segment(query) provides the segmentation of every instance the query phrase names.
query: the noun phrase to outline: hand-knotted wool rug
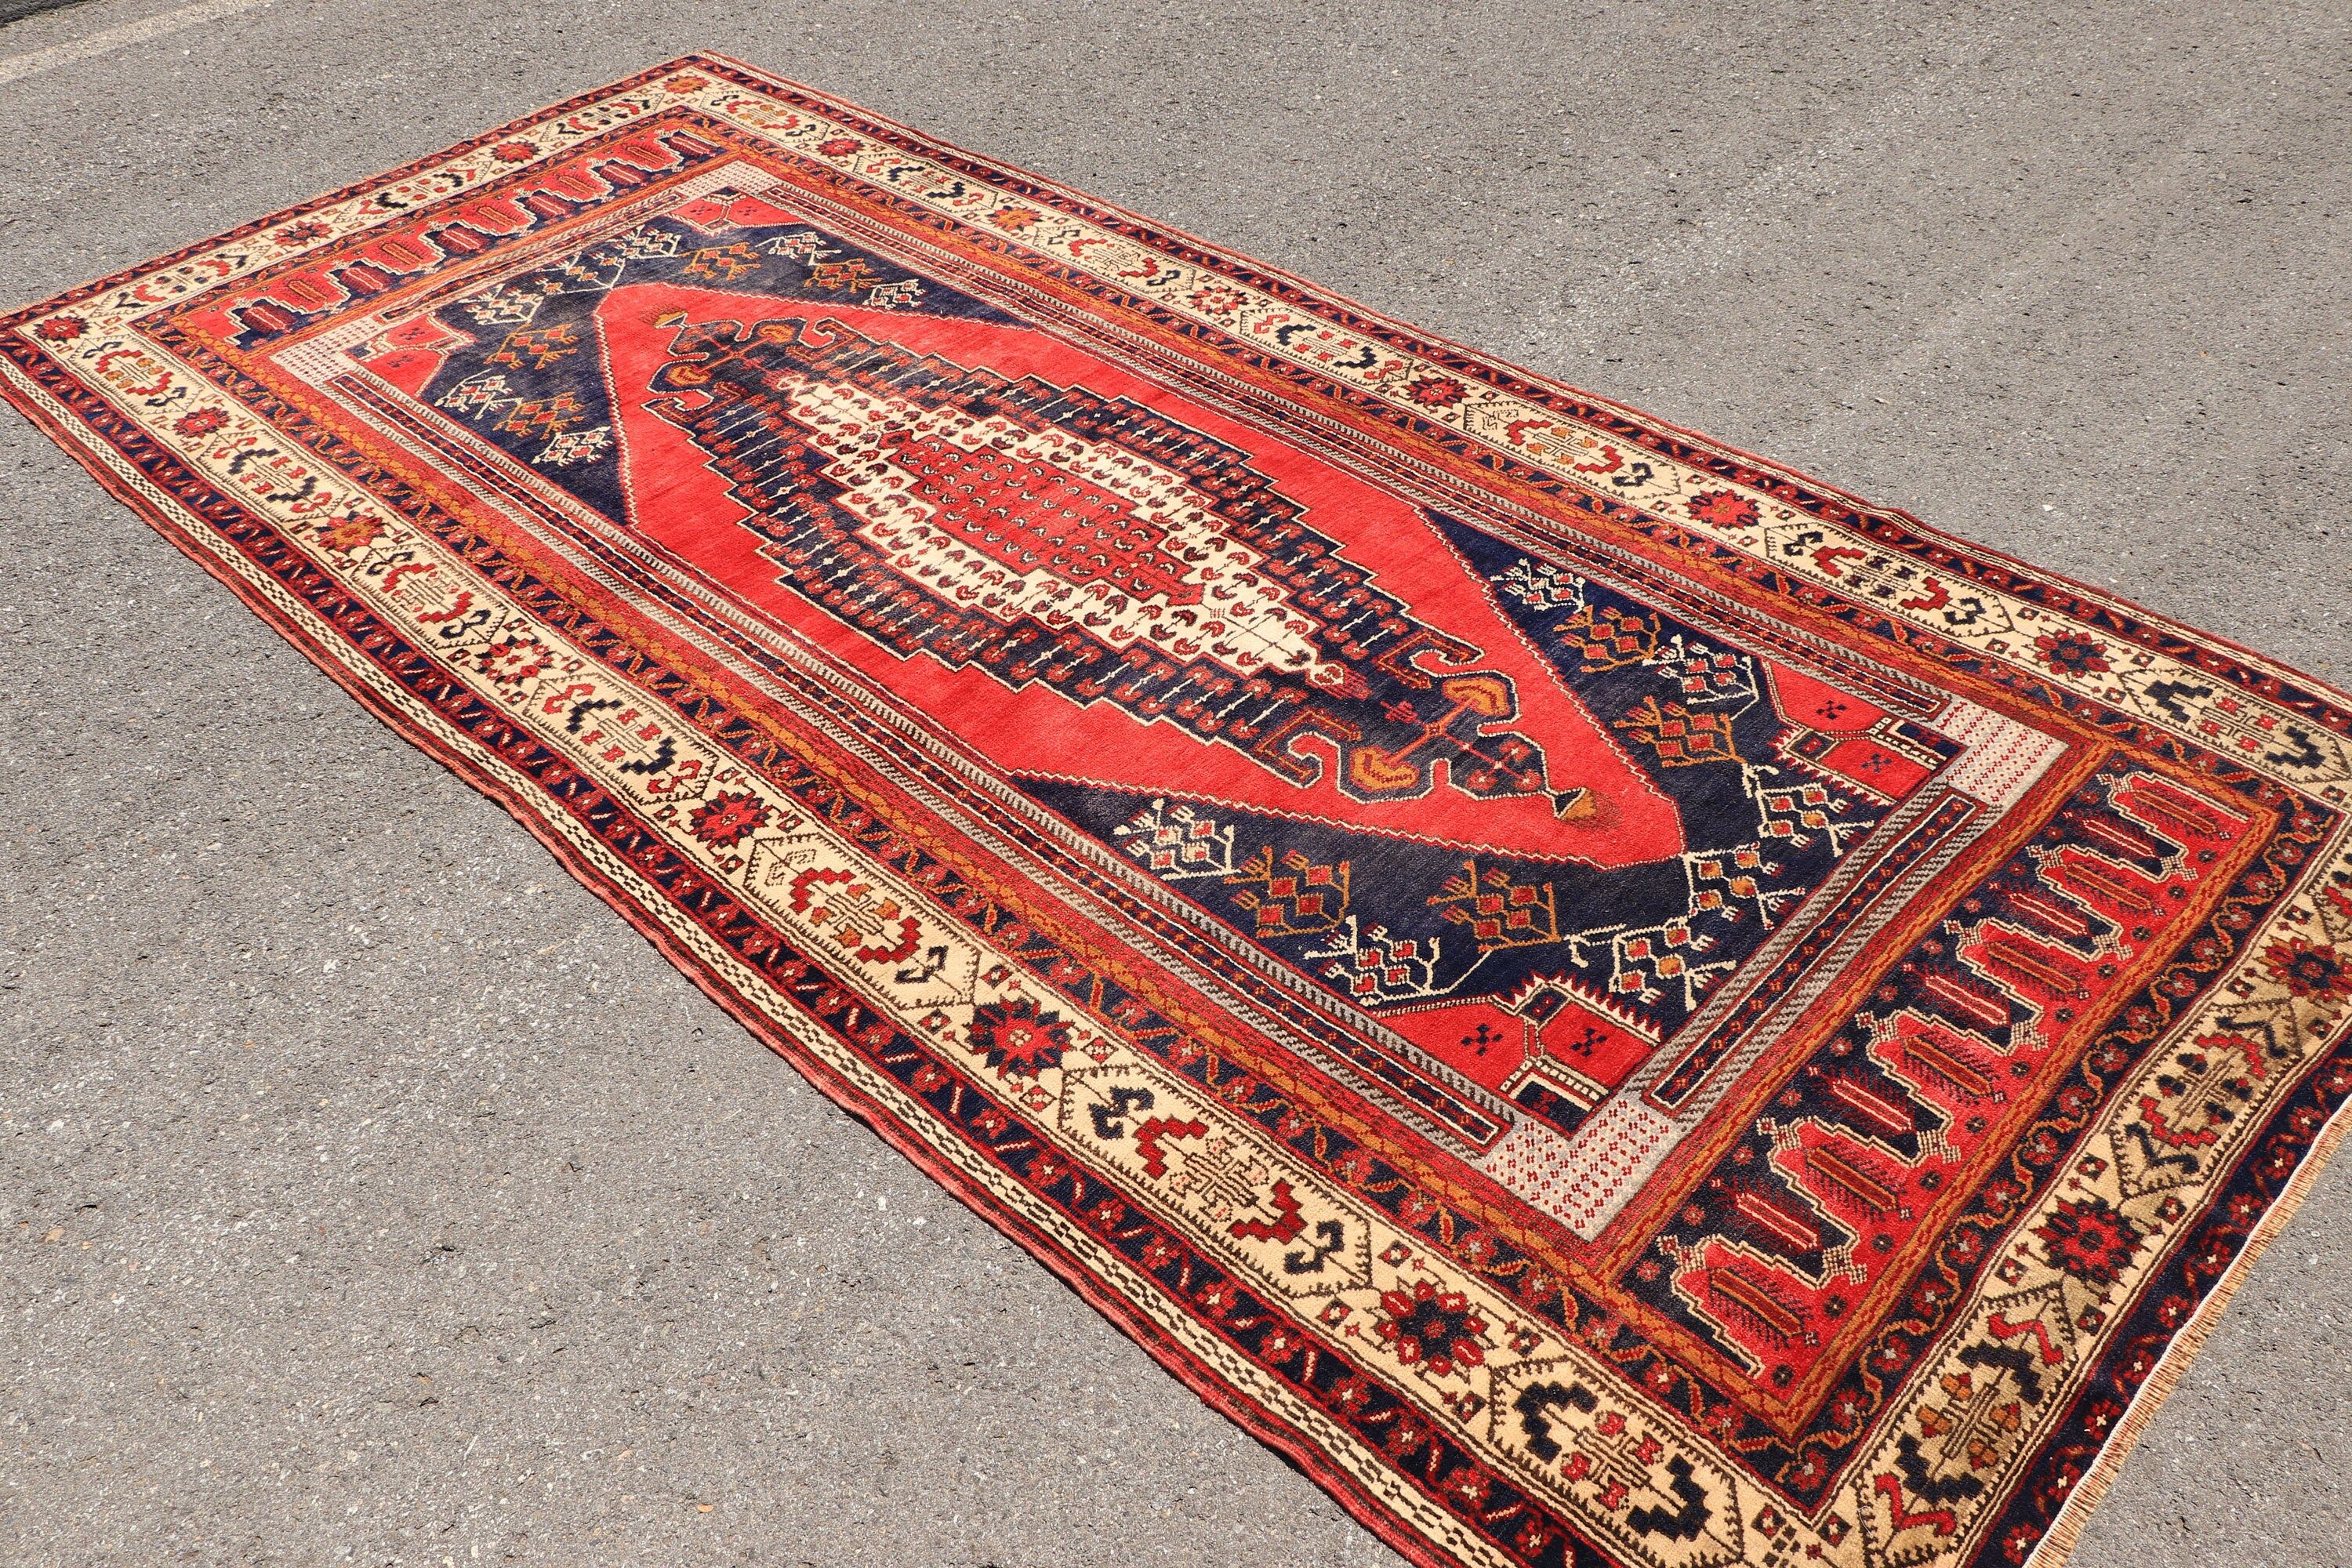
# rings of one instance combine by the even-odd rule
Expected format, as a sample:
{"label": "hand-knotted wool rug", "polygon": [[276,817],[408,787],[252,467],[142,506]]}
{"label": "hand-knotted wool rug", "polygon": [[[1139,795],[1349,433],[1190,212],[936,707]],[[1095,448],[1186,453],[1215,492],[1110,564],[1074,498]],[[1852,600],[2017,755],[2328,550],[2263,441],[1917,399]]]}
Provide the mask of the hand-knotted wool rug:
{"label": "hand-knotted wool rug", "polygon": [[9,398],[377,714],[493,797],[778,1052],[1060,1274],[1179,1374],[1423,1564],[1998,1564],[2061,1554],[2133,1432],[2315,1166],[2352,1080],[2352,752],[2347,700],[2270,662],[1621,406],[1413,332],[1287,275],[723,58],[691,57],[0,321]]}

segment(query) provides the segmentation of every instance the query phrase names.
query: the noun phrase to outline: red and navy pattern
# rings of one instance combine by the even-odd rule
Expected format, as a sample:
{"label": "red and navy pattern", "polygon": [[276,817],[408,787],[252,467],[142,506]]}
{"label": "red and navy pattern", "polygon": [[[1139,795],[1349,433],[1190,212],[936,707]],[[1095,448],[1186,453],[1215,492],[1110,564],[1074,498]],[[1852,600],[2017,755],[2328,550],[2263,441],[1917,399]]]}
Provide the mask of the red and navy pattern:
{"label": "red and navy pattern", "polygon": [[[1360,317],[1287,281],[725,63],[700,59],[606,89],[458,151],[513,168],[381,202],[418,166],[155,265],[130,326],[94,287],[0,322],[11,395],[381,712],[511,805],[752,1026],[1422,1561],[1629,1563],[1712,1560],[2022,1561],[2087,1481],[2172,1341],[2215,1294],[2352,1088],[2352,874],[2336,862],[2345,792],[2325,771],[2347,713],[2327,693],[1748,460]],[[690,446],[766,584],[907,665],[982,674],[1013,702],[1128,668],[1063,706],[1078,724],[1108,710],[1255,770],[1283,763],[1368,810],[1396,795],[1572,809],[1637,786],[1672,807],[1670,850],[1630,834],[1593,858],[1470,842],[1225,794],[1011,768],[1017,810],[926,755],[854,766],[825,737],[854,706],[810,685],[792,714],[748,692],[735,670],[791,682],[801,667],[620,541],[677,545],[644,500],[645,413]],[[1280,300],[1361,356],[1408,352],[1431,366],[1392,404],[1062,263],[1055,286],[1257,380],[1588,518],[1596,532],[1529,533],[1465,501],[1411,512],[1504,630],[1465,640],[1423,608],[1433,578],[1362,565],[1370,542],[1299,501],[1299,474],[1181,400],[993,363],[1020,317],[977,270],[1068,220]],[[1591,1251],[1496,1200],[1496,1188],[1346,1096],[922,815],[922,791],[1061,873],[1101,910],[1475,1150],[1517,1116],[1572,1138],[1635,1067],[1649,1107],[1724,1103]],[[1167,622],[1075,636],[1045,615],[975,617],[952,597],[950,549],[993,582],[1181,605],[1210,565],[1258,575],[1264,647],[1305,654],[1277,689],[1325,741],[1271,758],[1177,710],[1205,671],[1134,656]],[[1478,391],[1528,398],[1607,437],[1604,475],[1679,462],[1719,482],[1670,517],[1481,447],[1444,416]],[[1940,727],[1945,682],[2065,734],[2064,781],[2021,811],[1936,794],[1964,746]],[[735,156],[791,168],[803,189],[963,247],[957,275],[722,184],[622,226],[600,217]],[[1002,956],[965,1012],[898,1016],[852,971],[875,957],[925,983],[915,902]],[[1978,838],[1931,914],[1872,935],[1824,1026],[1778,1041],[1782,1000],[1817,994],[1838,941],[1934,858]],[[329,386],[368,426],[286,377],[278,348],[458,268],[490,269],[420,316],[392,309]],[[603,367],[621,271],[677,315],[629,382]],[[1131,1088],[1066,1117],[1115,1036],[1199,1108],[1190,1121]],[[2004,654],[1919,630],[1923,605],[1958,631],[1995,598],[2050,614]],[[1817,528],[1785,537],[1851,595],[1729,542],[1773,507]],[[1190,534],[1101,477],[1173,474],[1217,521]],[[891,494],[965,536],[887,552],[869,528]],[[918,163],[951,171],[937,199],[1012,199],[966,226],[889,187]],[[1548,742],[1534,681],[1569,694],[1613,757]],[[886,401],[887,451],[838,435],[851,395]],[[1365,1267],[1359,1306],[1280,1283],[1291,1279]],[[1130,1145],[1195,1187],[1148,1188],[1103,1152]],[[856,851],[848,867],[782,858],[817,828]],[[1255,1140],[1288,1174],[1252,1175],[1229,1151]],[[1223,1205],[1204,1229],[1169,1199],[1206,1191]],[[529,509],[537,541],[461,496]],[[1236,1261],[1235,1237],[1273,1246],[1271,1278]],[[814,929],[753,893],[782,878]],[[707,783],[686,754],[708,743],[732,771]],[[1738,1005],[1679,1035],[1734,975]],[[1433,727],[1445,678],[1476,699]],[[1394,1034],[1333,1029],[1343,1003]],[[652,633],[654,609],[706,641]]]}

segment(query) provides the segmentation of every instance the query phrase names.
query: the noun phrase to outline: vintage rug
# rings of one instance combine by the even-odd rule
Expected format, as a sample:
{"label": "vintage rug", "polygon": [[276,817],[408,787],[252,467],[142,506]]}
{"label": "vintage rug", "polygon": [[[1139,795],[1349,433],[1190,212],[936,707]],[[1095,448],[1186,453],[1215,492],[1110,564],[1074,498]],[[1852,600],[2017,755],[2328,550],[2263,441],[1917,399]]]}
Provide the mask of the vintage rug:
{"label": "vintage rug", "polygon": [[2352,1080],[2352,745],[2347,700],[2279,666],[1628,409],[1416,333],[1289,276],[724,58],[691,57],[0,321],[9,398],[375,712],[493,797],[782,1055],[1061,1275],[1176,1373],[1423,1564],[1995,1564],[2060,1556],[2133,1432],[2315,1166]]}

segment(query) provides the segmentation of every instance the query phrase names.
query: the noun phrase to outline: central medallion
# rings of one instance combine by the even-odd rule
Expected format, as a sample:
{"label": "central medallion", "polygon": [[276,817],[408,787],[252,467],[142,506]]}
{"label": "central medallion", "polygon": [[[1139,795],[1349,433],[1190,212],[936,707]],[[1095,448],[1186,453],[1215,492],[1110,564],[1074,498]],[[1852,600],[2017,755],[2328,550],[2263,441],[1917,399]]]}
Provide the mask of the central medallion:
{"label": "central medallion", "polygon": [[954,669],[978,667],[1014,690],[1041,682],[1080,706],[1102,703],[1227,748],[1302,790],[1325,782],[1361,804],[1419,799],[1441,784],[1475,801],[1535,797],[1568,819],[1591,811],[1590,790],[1551,779],[1542,747],[1509,724],[1521,711],[1516,685],[1474,646],[1418,621],[1234,448],[1129,400],[964,366],[865,336],[837,321],[788,317],[746,326],[731,321],[679,323],[648,409],[686,433],[746,509],[783,582],[903,658],[921,654]]}

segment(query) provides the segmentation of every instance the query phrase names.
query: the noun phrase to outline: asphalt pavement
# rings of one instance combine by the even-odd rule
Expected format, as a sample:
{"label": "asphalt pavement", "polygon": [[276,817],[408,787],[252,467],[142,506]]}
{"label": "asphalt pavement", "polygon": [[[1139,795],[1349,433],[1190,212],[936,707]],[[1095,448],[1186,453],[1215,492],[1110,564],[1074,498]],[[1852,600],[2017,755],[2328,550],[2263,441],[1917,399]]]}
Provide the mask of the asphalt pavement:
{"label": "asphalt pavement", "polygon": [[[1398,1561],[1308,1482],[1212,1412],[1066,1289],[761,1049],[497,809],[388,732],[20,420],[0,415],[0,1561],[30,1563],[885,1563],[905,1568],[1333,1568]],[[2336,0],[2058,5],[1664,0],[1465,5],[1108,1],[427,4],[408,0],[91,0],[0,26],[0,300],[26,302],[456,142],[536,107],[698,47],[728,52],[1276,262],[1428,328],[1652,410],[2351,685],[2352,19]],[[2352,1563],[2352,1170],[2323,1177],[2139,1446],[2081,1543],[2082,1568]]]}

